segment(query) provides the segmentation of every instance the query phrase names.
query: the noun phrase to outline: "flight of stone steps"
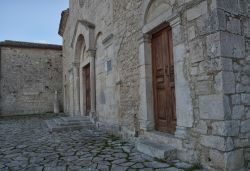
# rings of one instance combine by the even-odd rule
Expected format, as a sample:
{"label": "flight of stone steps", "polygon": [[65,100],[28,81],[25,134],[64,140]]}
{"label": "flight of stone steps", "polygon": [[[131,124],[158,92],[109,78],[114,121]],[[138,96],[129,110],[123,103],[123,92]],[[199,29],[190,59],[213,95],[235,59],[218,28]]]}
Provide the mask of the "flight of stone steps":
{"label": "flight of stone steps", "polygon": [[86,129],[90,130],[95,129],[95,125],[91,122],[89,117],[85,116],[69,116],[67,117],[60,117],[49,120],[46,121],[50,132],[54,132],[71,131],[85,129]]}

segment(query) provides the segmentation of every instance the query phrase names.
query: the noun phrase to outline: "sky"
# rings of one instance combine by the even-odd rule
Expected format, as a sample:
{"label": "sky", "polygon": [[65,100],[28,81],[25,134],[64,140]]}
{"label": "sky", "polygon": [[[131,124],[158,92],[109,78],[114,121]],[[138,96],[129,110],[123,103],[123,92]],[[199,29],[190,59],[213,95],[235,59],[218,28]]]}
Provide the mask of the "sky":
{"label": "sky", "polygon": [[69,0],[0,0],[0,41],[8,40],[21,41],[41,43],[58,44],[62,44],[62,38],[58,35],[58,31],[61,15],[61,11],[66,9],[68,6]]}

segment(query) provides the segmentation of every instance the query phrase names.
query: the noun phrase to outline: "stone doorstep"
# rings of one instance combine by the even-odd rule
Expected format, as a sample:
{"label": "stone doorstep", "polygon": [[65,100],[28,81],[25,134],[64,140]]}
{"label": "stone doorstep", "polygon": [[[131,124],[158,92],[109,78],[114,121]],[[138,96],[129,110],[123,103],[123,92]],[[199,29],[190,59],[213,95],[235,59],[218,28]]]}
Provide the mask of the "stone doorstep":
{"label": "stone doorstep", "polygon": [[169,146],[173,148],[178,150],[182,150],[182,142],[179,138],[175,137],[175,135],[164,133],[156,131],[148,131],[146,132],[145,132],[142,138],[143,139],[148,139],[148,140],[157,144],[161,144],[167,146]]}
{"label": "stone doorstep", "polygon": [[87,116],[71,116],[69,117],[61,117],[61,120],[68,122],[72,122],[85,121],[90,121],[90,118]]}
{"label": "stone doorstep", "polygon": [[150,156],[153,157],[161,159],[165,159],[169,161],[175,160],[177,156],[177,150],[172,147],[165,145],[155,143],[150,141],[146,139],[139,140],[136,145],[136,149],[140,152],[141,152]]}
{"label": "stone doorstep", "polygon": [[56,123],[57,122],[60,125],[73,125],[88,124],[92,124],[89,118],[88,117],[84,117],[75,116],[71,117],[62,117],[54,119]]}
{"label": "stone doorstep", "polygon": [[87,118],[82,117],[84,118],[68,117],[60,117],[55,119],[46,121],[48,127],[50,132],[55,132],[70,131],[74,130],[89,129],[93,129],[95,128],[94,124],[91,123],[89,119],[88,121]]}
{"label": "stone doorstep", "polygon": [[91,125],[92,124],[91,121],[70,121],[56,120],[55,118],[55,122],[60,126],[69,126],[84,125]]}

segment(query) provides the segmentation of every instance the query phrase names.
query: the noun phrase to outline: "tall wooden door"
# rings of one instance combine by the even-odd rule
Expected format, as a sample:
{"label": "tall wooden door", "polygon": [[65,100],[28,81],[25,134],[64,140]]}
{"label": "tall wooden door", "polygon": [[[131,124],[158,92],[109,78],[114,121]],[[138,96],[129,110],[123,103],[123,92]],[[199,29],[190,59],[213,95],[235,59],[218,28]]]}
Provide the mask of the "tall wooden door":
{"label": "tall wooden door", "polygon": [[90,79],[90,65],[87,65],[85,68],[85,79],[86,95],[86,112],[88,115],[91,110],[91,94]]}
{"label": "tall wooden door", "polygon": [[155,120],[156,130],[169,133],[174,133],[176,128],[176,114],[175,107],[176,109],[175,98],[175,91],[174,68],[173,54],[172,49],[173,49],[172,42],[172,32],[171,27],[167,27],[152,35],[152,59],[153,81],[154,103]]}

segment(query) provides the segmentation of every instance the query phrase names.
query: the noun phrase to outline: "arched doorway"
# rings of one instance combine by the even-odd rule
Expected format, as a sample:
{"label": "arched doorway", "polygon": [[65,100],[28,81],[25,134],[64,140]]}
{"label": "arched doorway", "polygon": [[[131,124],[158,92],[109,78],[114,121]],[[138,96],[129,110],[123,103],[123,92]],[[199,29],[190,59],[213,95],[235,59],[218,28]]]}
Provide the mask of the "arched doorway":
{"label": "arched doorway", "polygon": [[77,39],[77,40],[75,48],[75,52],[73,66],[74,85],[74,115],[81,115],[80,106],[80,64],[81,60],[83,60],[85,48],[85,40],[83,35],[79,35]]}
{"label": "arched doorway", "polygon": [[[71,46],[74,50],[73,70],[74,72],[74,104],[75,114],[84,116],[89,114],[91,119],[95,119],[95,53],[94,42],[95,25],[89,21],[83,20],[78,20],[76,23],[75,29],[71,43]],[[88,103],[88,113],[87,110],[86,103],[86,99],[90,99],[90,102]],[[89,80],[86,80],[86,72],[90,73],[89,74]],[[90,85],[88,85],[89,89],[87,90],[86,82],[89,82]],[[88,97],[86,97],[87,95],[88,93]],[[91,105],[90,110],[89,109]]]}

